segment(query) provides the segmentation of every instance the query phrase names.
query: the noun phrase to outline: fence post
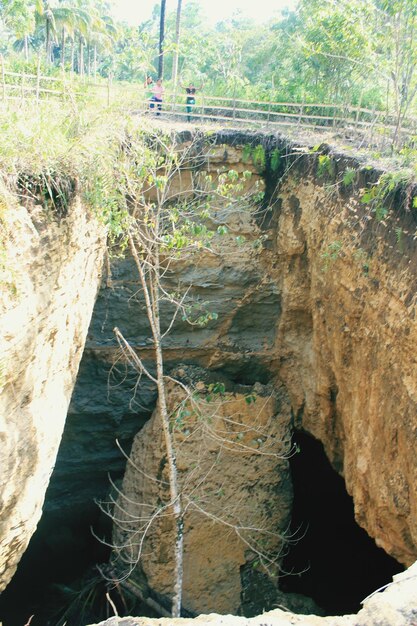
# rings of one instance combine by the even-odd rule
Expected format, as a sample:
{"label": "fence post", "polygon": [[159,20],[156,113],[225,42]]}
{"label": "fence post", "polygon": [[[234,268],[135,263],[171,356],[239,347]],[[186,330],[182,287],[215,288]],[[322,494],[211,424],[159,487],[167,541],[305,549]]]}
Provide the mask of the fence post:
{"label": "fence post", "polygon": [[360,101],[358,106],[357,106],[355,118],[355,128],[357,131],[359,121],[360,109]]}
{"label": "fence post", "polygon": [[349,128],[350,122],[350,109],[349,105],[345,103],[343,108],[342,111],[342,118],[339,122],[338,126],[344,129]]}
{"label": "fence post", "polygon": [[360,111],[362,104],[363,90],[361,90],[359,99],[358,106],[356,113],[355,120],[355,127],[357,130],[358,126],[360,114]]}
{"label": "fence post", "polygon": [[7,100],[6,99],[6,94],[5,75],[4,62],[4,58],[2,54],[0,54],[1,66],[2,86],[2,93],[3,101]]}
{"label": "fence post", "polygon": [[173,95],[173,99],[171,105],[171,110],[173,115],[175,116],[176,112],[176,108],[177,90],[177,84],[175,84],[174,89]]}
{"label": "fence post", "polygon": [[377,119],[377,117],[375,114],[375,105],[373,105],[372,112],[372,120],[370,132],[370,143],[372,146],[374,131],[374,127],[376,123]]}
{"label": "fence post", "polygon": [[233,93],[233,116],[232,114],[233,120],[235,119],[236,111],[235,112],[236,106],[236,85],[234,82]]}
{"label": "fence post", "polygon": [[37,66],[36,86],[36,100],[37,104],[39,103],[40,87],[40,55],[38,55]]}
{"label": "fence post", "polygon": [[297,126],[299,127],[301,124],[302,119],[304,111],[305,101],[305,96],[303,93],[303,97],[299,113],[298,123]]}
{"label": "fence post", "polygon": [[269,128],[270,122],[271,104],[271,100],[269,97],[268,106],[267,123],[267,128]]}

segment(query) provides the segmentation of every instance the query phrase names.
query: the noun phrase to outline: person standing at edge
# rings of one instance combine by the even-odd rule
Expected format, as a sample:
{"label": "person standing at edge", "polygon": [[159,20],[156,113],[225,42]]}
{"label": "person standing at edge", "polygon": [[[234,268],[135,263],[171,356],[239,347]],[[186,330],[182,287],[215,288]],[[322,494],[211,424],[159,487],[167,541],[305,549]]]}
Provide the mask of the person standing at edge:
{"label": "person standing at edge", "polygon": [[157,111],[156,115],[159,116],[162,109],[162,105],[164,92],[164,88],[162,85],[162,79],[159,78],[156,83],[152,88],[152,94],[150,107],[152,110],[155,106],[155,103],[157,103]]}
{"label": "person standing at edge", "polygon": [[197,88],[191,81],[187,87],[180,83],[182,88],[185,89],[187,95],[186,99],[186,103],[187,119],[189,123],[191,120],[191,113],[196,103],[195,96],[197,90],[202,90],[202,85]]}
{"label": "person standing at edge", "polygon": [[148,74],[144,82],[144,105],[145,111],[147,108],[147,103],[151,100],[153,93],[152,91],[153,87],[153,78],[149,75]]}

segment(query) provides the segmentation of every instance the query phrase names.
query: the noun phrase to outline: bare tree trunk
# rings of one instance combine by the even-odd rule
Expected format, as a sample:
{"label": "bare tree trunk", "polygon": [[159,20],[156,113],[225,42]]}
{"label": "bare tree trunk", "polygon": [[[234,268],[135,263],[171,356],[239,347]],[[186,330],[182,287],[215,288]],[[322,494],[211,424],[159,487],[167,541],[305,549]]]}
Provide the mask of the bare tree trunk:
{"label": "bare tree trunk", "polygon": [[93,74],[94,80],[96,80],[97,70],[97,47],[95,43],[93,53]]}
{"label": "bare tree trunk", "polygon": [[66,41],[65,32],[65,28],[62,28],[61,43],[61,65],[64,70],[65,62],[65,45]]}
{"label": "bare tree trunk", "polygon": [[79,47],[78,68],[79,75],[82,76],[84,75],[84,48],[83,39],[80,35]]}
{"label": "bare tree trunk", "polygon": [[[133,237],[130,234],[130,248],[138,270],[146,304],[147,315],[151,328],[154,343],[157,372],[156,381],[157,379],[158,398],[168,469],[168,478],[170,494],[170,502],[172,509],[175,527],[174,558],[174,592],[172,600],[172,617],[180,617],[182,600],[183,572],[183,514],[178,481],[178,473],[174,445],[170,427],[170,419],[167,403],[160,323],[160,313],[159,308],[160,296],[158,283],[160,275],[159,251],[156,245],[154,249],[153,265],[150,277],[147,282],[142,262],[137,252]],[[160,232],[158,222],[155,228],[156,232]],[[158,214],[155,221],[159,222]]]}
{"label": "bare tree trunk", "polygon": [[87,74],[90,78],[91,72],[91,49],[90,42],[88,42],[87,47]]}
{"label": "bare tree trunk", "polygon": [[160,22],[159,43],[159,47],[158,70],[158,78],[163,78],[164,54],[164,47],[165,25],[165,18],[166,4],[166,0],[161,0],[160,15]]}
{"label": "bare tree trunk", "polygon": [[24,56],[26,61],[28,61],[29,57],[28,41],[28,37],[26,34],[24,37]]}
{"label": "bare tree trunk", "polygon": [[74,73],[75,67],[75,37],[73,37],[71,41],[71,62],[70,60],[71,66],[71,72]]}
{"label": "bare tree trunk", "polygon": [[176,92],[177,81],[178,73],[179,47],[180,36],[181,16],[182,4],[182,0],[178,0],[177,8],[176,23],[175,47],[174,52],[172,77],[174,93]]}
{"label": "bare tree trunk", "polygon": [[51,29],[50,22],[50,21],[47,17],[46,22],[46,39],[45,43],[46,59],[48,65],[51,61],[51,35],[50,31]]}

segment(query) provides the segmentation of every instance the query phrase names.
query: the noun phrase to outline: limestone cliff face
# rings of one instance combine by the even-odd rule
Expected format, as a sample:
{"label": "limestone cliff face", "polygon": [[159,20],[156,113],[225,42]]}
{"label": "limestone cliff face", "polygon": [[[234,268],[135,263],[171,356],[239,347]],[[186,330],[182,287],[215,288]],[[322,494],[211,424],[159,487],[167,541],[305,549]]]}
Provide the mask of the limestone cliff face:
{"label": "limestone cliff face", "polygon": [[[152,385],[142,378],[140,389],[136,389],[137,373],[123,361],[112,329],[118,326],[126,338],[149,364],[153,358],[150,330],[140,293],[139,279],[133,261],[128,257],[114,260],[106,269],[87,336],[82,362],[69,409],[66,429],[55,472],[52,478],[46,506],[52,517],[65,525],[76,515],[79,521],[82,510],[94,508],[94,499],[105,499],[109,489],[108,472],[116,479],[123,477],[126,461],[115,444],[116,438],[128,454],[134,437],[150,417],[155,407],[156,393]],[[178,263],[169,288],[177,289],[179,279],[184,287],[192,286],[196,301],[207,302],[209,308],[219,315],[206,328],[192,327],[178,318],[164,342],[166,365],[168,369],[183,361],[222,372],[234,382],[247,384],[268,380],[268,359],[264,359],[265,349],[272,345],[276,320],[280,310],[280,298],[274,283],[264,276],[259,261],[262,252],[261,229],[253,224],[251,211],[218,214],[219,224],[226,224],[230,230],[229,234],[214,237],[215,254],[203,254]],[[252,163],[238,164],[242,150],[223,145],[213,147],[205,164],[206,170],[215,176],[218,171],[226,171],[239,165],[239,169],[252,171],[252,177],[246,186],[263,185],[263,180]],[[173,183],[173,189],[185,190],[193,183],[189,172]],[[172,309],[162,302],[162,324],[169,325]],[[247,240],[241,246],[235,239],[242,234]],[[61,496],[63,488],[66,494],[65,503]],[[91,476],[91,480],[85,481],[85,475]],[[85,527],[91,525],[91,517]]]}
{"label": "limestone cliff face", "polygon": [[12,576],[41,515],[44,496],[55,461],[96,295],[104,247],[103,229],[77,201],[72,204],[66,217],[48,222],[44,217],[40,218],[22,206],[4,212],[3,225],[8,232],[5,254],[5,278],[1,285],[2,303],[0,311],[1,354],[0,438],[2,446],[0,477],[0,592]]}
{"label": "limestone cliff face", "polygon": [[[407,566],[417,558],[417,458],[414,450],[417,440],[416,295],[415,291],[416,277],[415,211],[397,197],[384,221],[379,221],[360,201],[366,182],[358,176],[356,186],[347,195],[342,186],[330,187],[311,173],[299,178],[303,165],[296,174],[286,176],[277,190],[277,221],[273,236],[268,275],[273,276],[282,300],[282,311],[276,336],[277,374],[287,387],[296,419],[295,426],[306,430],[322,441],[333,465],[344,477],[348,491],[353,496],[356,519],[384,550]],[[347,166],[335,157],[335,164]]]}

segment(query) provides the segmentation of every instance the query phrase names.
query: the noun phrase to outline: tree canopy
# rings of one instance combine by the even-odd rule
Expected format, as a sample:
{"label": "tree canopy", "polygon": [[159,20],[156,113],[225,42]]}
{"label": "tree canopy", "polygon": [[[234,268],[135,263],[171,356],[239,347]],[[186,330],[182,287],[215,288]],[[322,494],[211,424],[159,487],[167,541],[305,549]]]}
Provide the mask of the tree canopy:
{"label": "tree canopy", "polygon": [[[15,63],[33,63],[40,54],[48,70],[62,66],[79,74],[107,77],[110,73],[116,80],[141,82],[148,73],[155,78],[162,73],[164,80],[204,83],[206,90],[214,95],[233,95],[261,100],[359,104],[373,108],[389,108],[399,119],[414,108],[417,87],[416,68],[417,48],[417,0],[299,0],[296,10],[283,12],[281,18],[265,16],[264,24],[256,23],[236,12],[231,18],[212,25],[206,20],[200,4],[195,0],[167,3],[156,3],[151,18],[135,27],[114,20],[111,15],[111,5],[103,0],[19,0],[0,0],[1,31],[0,44],[3,55]],[[164,39],[162,58],[161,31]]]}

